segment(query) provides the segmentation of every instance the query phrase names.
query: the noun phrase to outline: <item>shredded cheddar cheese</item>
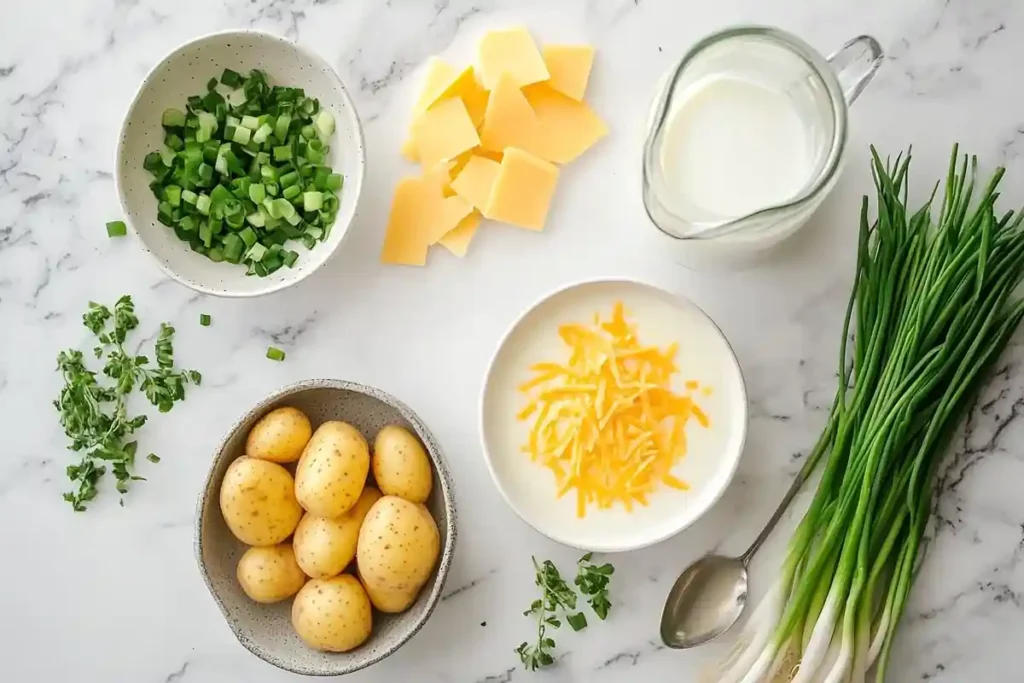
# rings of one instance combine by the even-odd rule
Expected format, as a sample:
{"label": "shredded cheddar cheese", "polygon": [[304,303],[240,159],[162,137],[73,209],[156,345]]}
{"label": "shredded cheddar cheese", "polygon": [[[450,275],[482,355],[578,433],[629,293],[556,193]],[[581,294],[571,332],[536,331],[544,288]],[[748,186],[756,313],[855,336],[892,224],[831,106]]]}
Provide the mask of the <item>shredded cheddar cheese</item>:
{"label": "shredded cheddar cheese", "polygon": [[571,351],[567,363],[540,362],[530,367],[533,377],[518,387],[529,399],[517,418],[532,421],[524,451],[554,473],[559,497],[576,490],[578,517],[584,517],[589,504],[604,510],[619,502],[630,512],[635,504],[648,505],[648,496],[661,484],[686,491],[688,484],[671,474],[672,467],[686,454],[687,445],[685,429],[691,418],[701,427],[707,428],[710,420],[689,395],[702,387],[692,380],[685,383],[686,395],[672,392],[672,378],[680,371],[675,362],[677,343],[665,349],[640,344],[635,326],[626,321],[623,302],[617,302],[608,321],[595,314],[592,327],[570,323],[559,327],[559,336]]}

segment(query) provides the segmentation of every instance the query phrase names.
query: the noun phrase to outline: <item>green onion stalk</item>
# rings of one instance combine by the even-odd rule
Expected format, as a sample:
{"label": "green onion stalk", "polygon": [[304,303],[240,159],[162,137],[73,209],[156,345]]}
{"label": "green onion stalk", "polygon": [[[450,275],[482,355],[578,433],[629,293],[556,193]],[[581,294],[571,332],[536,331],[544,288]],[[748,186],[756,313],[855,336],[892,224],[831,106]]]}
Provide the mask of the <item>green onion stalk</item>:
{"label": "green onion stalk", "polygon": [[1024,213],[996,214],[997,188],[1005,170],[998,168],[976,198],[977,158],[961,157],[954,146],[936,221],[932,219],[939,183],[926,203],[911,214],[907,207],[910,154],[885,162],[871,149],[877,216],[870,222],[868,196],[862,202],[855,278],[845,315],[839,358],[839,384],[826,426],[802,469],[806,477],[822,465],[821,476],[811,504],[793,534],[778,579],[754,613],[733,651],[708,677],[721,683],[861,683],[874,668],[877,682],[885,681],[894,637],[921,559],[922,540],[932,507],[936,472],[955,432],[1024,315],[1024,301],[1014,293],[1024,278]]}

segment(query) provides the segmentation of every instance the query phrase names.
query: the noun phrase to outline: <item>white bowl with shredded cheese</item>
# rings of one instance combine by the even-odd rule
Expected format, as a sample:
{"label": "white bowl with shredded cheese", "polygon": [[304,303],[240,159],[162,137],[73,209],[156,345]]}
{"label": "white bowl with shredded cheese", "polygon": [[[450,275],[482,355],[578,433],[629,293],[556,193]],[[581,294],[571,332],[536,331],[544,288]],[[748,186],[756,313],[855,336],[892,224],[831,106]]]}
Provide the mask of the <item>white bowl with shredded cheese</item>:
{"label": "white bowl with shredded cheese", "polygon": [[629,279],[600,279],[570,285],[543,298],[516,321],[502,339],[488,369],[481,398],[480,425],[485,459],[498,490],[519,516],[538,531],[559,543],[590,551],[621,552],[656,544],[687,528],[712,507],[730,483],[742,453],[747,427],[747,398],[740,366],[722,331],[695,303],[652,285]]}

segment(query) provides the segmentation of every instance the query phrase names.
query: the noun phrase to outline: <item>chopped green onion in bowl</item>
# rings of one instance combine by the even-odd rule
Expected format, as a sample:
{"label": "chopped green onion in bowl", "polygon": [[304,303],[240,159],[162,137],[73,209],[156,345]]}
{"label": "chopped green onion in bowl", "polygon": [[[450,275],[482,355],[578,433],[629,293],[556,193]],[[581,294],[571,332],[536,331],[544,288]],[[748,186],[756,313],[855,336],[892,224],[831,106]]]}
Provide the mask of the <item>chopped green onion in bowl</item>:
{"label": "chopped green onion in bowl", "polygon": [[[153,177],[150,187],[158,201],[157,220],[209,260],[246,266],[248,275],[267,276],[283,267],[293,268],[300,255],[288,243],[294,239],[310,249],[328,238],[338,212],[343,177],[325,164],[335,126],[334,118],[300,88],[268,85],[266,73],[255,69],[245,76],[226,68],[219,79],[209,79],[206,94],[190,96],[184,109],[167,109],[160,120],[165,131],[164,149],[146,154],[142,165]],[[220,85],[232,90],[224,95]]]}

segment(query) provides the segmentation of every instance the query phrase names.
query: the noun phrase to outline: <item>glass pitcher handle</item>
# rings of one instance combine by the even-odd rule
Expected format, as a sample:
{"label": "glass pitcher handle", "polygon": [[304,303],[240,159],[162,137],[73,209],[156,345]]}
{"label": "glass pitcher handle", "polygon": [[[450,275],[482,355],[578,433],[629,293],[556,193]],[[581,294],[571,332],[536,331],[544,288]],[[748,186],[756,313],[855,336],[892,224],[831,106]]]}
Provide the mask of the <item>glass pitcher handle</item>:
{"label": "glass pitcher handle", "polygon": [[851,40],[827,59],[834,71],[844,94],[847,104],[852,104],[872,79],[882,62],[884,56],[881,46],[875,38],[866,35],[862,35]]}

